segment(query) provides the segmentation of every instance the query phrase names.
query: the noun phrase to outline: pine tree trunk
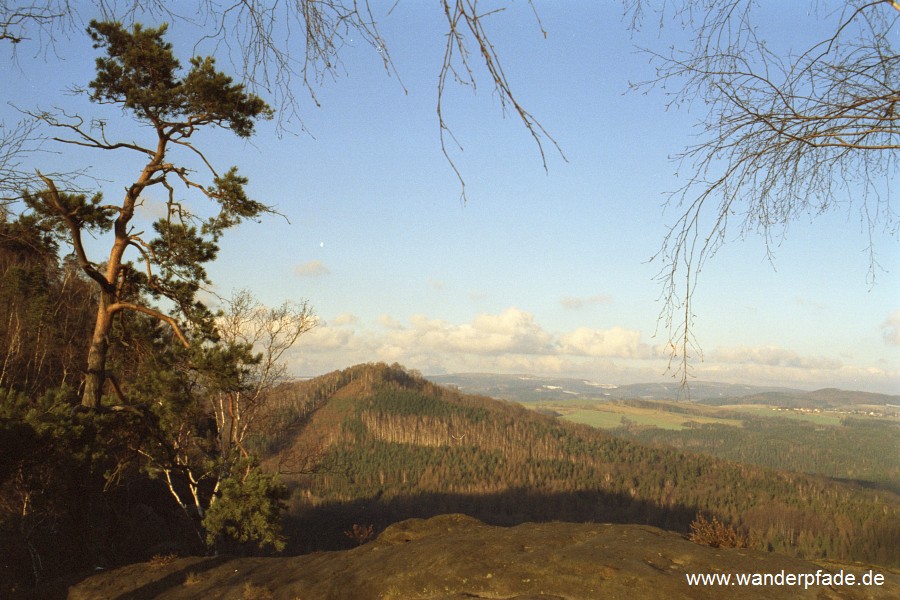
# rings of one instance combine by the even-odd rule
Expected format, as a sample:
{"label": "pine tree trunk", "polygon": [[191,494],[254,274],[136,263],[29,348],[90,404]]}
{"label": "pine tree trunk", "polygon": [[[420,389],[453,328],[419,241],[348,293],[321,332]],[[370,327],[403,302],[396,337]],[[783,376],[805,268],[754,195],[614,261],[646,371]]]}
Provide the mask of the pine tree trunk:
{"label": "pine tree trunk", "polygon": [[109,346],[109,334],[112,322],[112,318],[107,309],[108,299],[106,293],[102,293],[96,321],[88,355],[84,390],[81,403],[85,407],[92,409],[100,408],[103,389],[106,377],[106,362]]}

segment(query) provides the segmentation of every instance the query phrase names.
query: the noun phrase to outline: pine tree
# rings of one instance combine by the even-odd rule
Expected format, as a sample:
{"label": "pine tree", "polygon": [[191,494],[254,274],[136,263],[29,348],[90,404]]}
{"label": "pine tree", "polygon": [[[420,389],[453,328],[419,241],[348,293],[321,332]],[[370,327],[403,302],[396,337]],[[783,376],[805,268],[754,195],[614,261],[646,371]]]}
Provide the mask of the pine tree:
{"label": "pine tree", "polygon": [[[106,204],[99,193],[91,197],[61,189],[51,177],[40,176],[46,188],[25,196],[25,201],[38,218],[36,225],[53,233],[72,247],[78,265],[100,290],[94,328],[90,339],[82,404],[93,409],[101,407],[114,318],[124,311],[137,311],[169,325],[174,336],[184,345],[189,347],[191,334],[184,326],[190,322],[198,332],[209,333],[210,313],[194,297],[200,286],[208,281],[204,265],[216,257],[220,236],[228,228],[272,210],[247,196],[245,186],[249,180],[239,175],[236,166],[219,173],[191,139],[198,132],[212,127],[227,128],[242,139],[252,136],[256,121],[272,117],[272,111],[265,102],[216,69],[213,58],[193,58],[184,74],[170,44],[165,41],[166,26],[148,29],[136,24],[130,31],[118,23],[92,21],[88,30],[97,48],[106,51],[97,61],[97,76],[83,92],[95,103],[114,106],[144,125],[150,126],[154,134],[145,144],[109,140],[104,122],[95,122],[88,128],[82,118],[45,114],[34,115],[54,127],[67,132],[68,138],[55,138],[62,143],[109,152],[132,152],[147,160],[133,181],[126,183],[124,196],[118,204]],[[152,236],[136,230],[132,223],[138,203],[151,201],[150,188],[162,188],[164,217],[154,223]],[[184,192],[205,198],[217,207],[217,214],[204,220],[189,211],[176,191],[175,184],[183,186]],[[109,252],[103,263],[90,259],[82,241],[84,234],[109,236]],[[202,184],[186,164],[173,161],[176,149],[200,158],[213,181]],[[169,300],[174,309],[166,312],[144,300]],[[137,264],[130,262],[126,252],[136,252]]]}

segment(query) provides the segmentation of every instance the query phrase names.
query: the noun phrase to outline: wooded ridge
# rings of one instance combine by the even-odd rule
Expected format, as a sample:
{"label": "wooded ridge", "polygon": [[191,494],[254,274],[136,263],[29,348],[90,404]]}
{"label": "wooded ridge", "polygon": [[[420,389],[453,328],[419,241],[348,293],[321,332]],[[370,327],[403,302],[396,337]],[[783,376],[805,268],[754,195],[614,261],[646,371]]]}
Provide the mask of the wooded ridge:
{"label": "wooded ridge", "polygon": [[900,498],[896,494],[794,472],[779,471],[626,440],[589,427],[561,422],[517,405],[442,388],[395,365],[360,365],[305,382],[282,386],[271,400],[269,435],[255,440],[270,465],[280,464],[291,492],[289,533],[295,550],[337,548],[347,544],[340,534],[355,524],[374,524],[376,531],[401,518],[420,517],[459,511],[496,525],[551,520],[643,523],[685,533],[697,513],[709,514],[745,533],[754,547],[798,556],[889,565],[900,565],[900,551],[894,541],[900,536]]}

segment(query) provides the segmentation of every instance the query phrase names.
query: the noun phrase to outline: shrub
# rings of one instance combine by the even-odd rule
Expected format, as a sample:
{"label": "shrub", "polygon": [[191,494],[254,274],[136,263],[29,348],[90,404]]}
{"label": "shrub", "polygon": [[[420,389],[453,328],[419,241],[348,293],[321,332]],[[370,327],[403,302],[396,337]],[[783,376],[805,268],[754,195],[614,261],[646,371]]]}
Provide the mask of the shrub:
{"label": "shrub", "polygon": [[733,527],[727,526],[714,517],[709,521],[700,513],[698,513],[696,519],[690,524],[691,530],[690,540],[698,544],[709,546],[714,548],[723,547],[744,548],[748,546],[748,542],[746,536],[736,531]]}
{"label": "shrub", "polygon": [[267,587],[261,586],[257,586],[249,582],[244,584],[242,600],[270,600],[273,596],[271,591]]}
{"label": "shrub", "polygon": [[153,555],[149,562],[149,566],[152,568],[159,568],[168,565],[178,559],[178,555],[173,553],[167,554],[158,554]]}
{"label": "shrub", "polygon": [[345,536],[355,541],[358,545],[362,545],[371,540],[374,536],[374,528],[371,524],[366,527],[364,527],[358,524],[354,524],[350,530],[344,531]]}

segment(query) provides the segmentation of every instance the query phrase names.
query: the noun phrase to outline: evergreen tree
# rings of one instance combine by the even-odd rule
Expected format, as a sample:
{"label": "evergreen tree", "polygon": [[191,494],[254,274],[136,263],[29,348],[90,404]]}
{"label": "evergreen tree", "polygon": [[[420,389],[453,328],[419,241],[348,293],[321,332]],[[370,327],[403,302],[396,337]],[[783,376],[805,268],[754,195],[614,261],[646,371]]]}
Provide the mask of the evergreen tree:
{"label": "evergreen tree", "polygon": [[[257,120],[271,118],[272,111],[265,102],[216,69],[213,58],[193,58],[184,74],[170,44],[163,39],[167,27],[147,28],[136,25],[130,31],[118,23],[92,21],[88,30],[97,48],[106,51],[97,61],[97,76],[83,92],[95,103],[116,106],[142,124],[150,126],[154,135],[146,144],[109,140],[102,121],[89,129],[80,118],[57,117],[49,114],[34,115],[54,127],[68,132],[69,138],[56,138],[63,143],[110,152],[134,152],[147,160],[117,204],[105,204],[100,194],[90,197],[60,189],[51,177],[40,176],[46,188],[24,197],[36,217],[37,225],[71,245],[78,265],[100,290],[94,328],[90,338],[82,405],[99,409],[107,376],[107,364],[114,319],[124,311],[140,312],[169,325],[176,338],[185,346],[190,345],[190,331],[185,331],[184,323],[191,323],[196,331],[210,333],[210,313],[194,297],[200,286],[208,281],[204,265],[215,258],[222,232],[245,219],[253,219],[272,209],[246,196],[247,179],[239,175],[235,166],[220,174],[191,140],[196,133],[211,127],[229,128],[237,137],[250,138]],[[150,188],[164,189],[164,216],[154,224],[152,237],[135,230],[132,223],[138,203],[150,201]],[[189,211],[174,185],[216,204],[218,214],[204,220]],[[201,183],[187,166],[173,161],[175,149],[186,150],[200,158],[212,177],[211,183]],[[103,263],[90,259],[83,244],[84,234],[109,235],[109,252]],[[142,300],[146,297],[154,300],[165,299],[175,308],[167,312]],[[137,264],[128,261],[127,251],[136,252]]]}

